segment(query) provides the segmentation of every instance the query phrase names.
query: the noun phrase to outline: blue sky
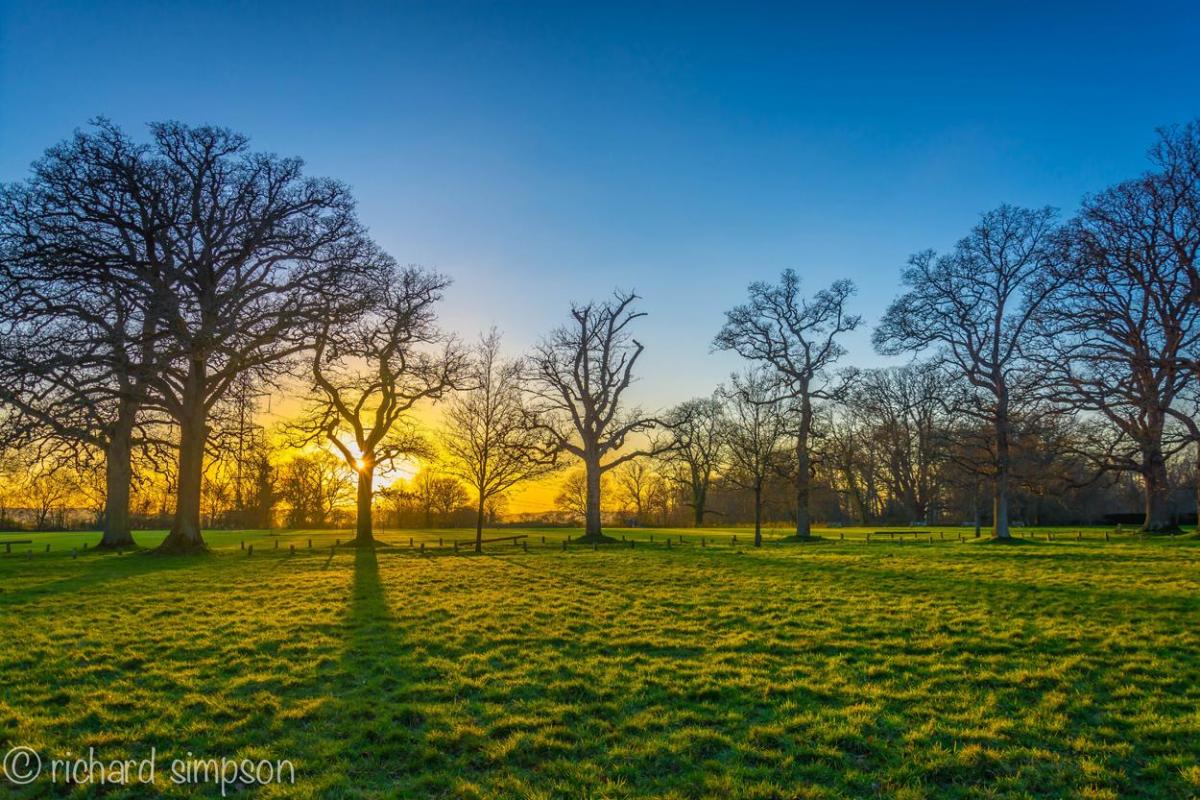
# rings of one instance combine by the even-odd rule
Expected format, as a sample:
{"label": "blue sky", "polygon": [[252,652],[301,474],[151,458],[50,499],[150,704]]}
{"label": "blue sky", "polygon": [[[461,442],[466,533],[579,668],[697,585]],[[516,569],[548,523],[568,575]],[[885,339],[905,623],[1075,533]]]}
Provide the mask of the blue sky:
{"label": "blue sky", "polygon": [[861,287],[855,305],[867,324],[851,341],[850,363],[875,364],[868,332],[898,288],[898,272],[912,251],[950,246],[982,211],[1003,202],[1074,209],[1081,195],[1142,171],[1155,127],[1200,116],[1200,3],[852,3],[804,8],[797,4],[378,3],[73,3],[0,1],[0,181],[19,179],[42,150],[101,113],[141,136],[144,122],[168,118],[225,125],[249,134],[258,148],[305,157],[311,172],[348,181],[376,238],[399,260],[439,268],[457,280],[445,307],[446,324],[468,335],[496,323],[519,350],[562,319],[570,300],[601,296],[617,285],[644,294],[642,402],[654,407],[708,392],[737,363],[708,349],[724,310],[742,299],[746,283],[794,267],[813,290],[846,276]]}

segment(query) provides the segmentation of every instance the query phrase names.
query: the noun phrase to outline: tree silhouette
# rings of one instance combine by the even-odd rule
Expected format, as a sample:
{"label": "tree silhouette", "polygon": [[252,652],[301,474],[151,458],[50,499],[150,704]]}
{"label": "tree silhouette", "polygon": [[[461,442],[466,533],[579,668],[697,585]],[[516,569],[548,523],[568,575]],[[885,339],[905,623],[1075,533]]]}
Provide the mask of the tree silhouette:
{"label": "tree silhouette", "polygon": [[520,483],[546,474],[555,467],[553,447],[547,445],[538,429],[531,425],[524,401],[522,367],[519,361],[504,361],[500,353],[501,337],[494,328],[478,345],[463,380],[466,389],[451,398],[444,414],[442,442],[448,457],[446,470],[472,487],[476,495],[476,528],[475,551],[482,552],[482,536],[486,505]]}
{"label": "tree silhouette", "polygon": [[412,267],[398,269],[387,263],[376,273],[376,282],[363,287],[367,300],[352,320],[324,319],[315,332],[310,370],[314,396],[308,414],[291,426],[294,441],[301,445],[328,441],[357,474],[356,546],[373,545],[372,506],[376,470],[392,467],[399,458],[427,455],[430,448],[405,417],[419,401],[438,399],[460,379],[467,359],[455,340],[445,338],[436,325],[435,306],[450,282],[443,276]]}
{"label": "tree silhouette", "polygon": [[0,401],[15,412],[7,427],[9,446],[28,447],[41,438],[57,444],[56,458],[102,456],[105,464],[105,493],[101,547],[132,546],[129,513],[133,452],[138,443],[138,419],[149,402],[147,380],[166,366],[159,344],[161,321],[136,278],[150,270],[161,251],[159,240],[169,223],[163,198],[165,176],[151,167],[148,147],[136,145],[111,123],[97,119],[94,129],[48,150],[33,166],[29,180],[0,188]]}
{"label": "tree silhouette", "polygon": [[710,486],[714,475],[721,468],[725,453],[725,441],[722,435],[724,424],[724,410],[717,396],[686,401],[667,413],[666,422],[670,429],[671,447],[663,456],[663,461],[675,467],[674,474],[687,492],[695,526],[703,526]]}
{"label": "tree silhouette", "polygon": [[983,215],[978,225],[945,256],[928,251],[913,256],[902,277],[908,291],[892,303],[874,334],[875,347],[884,355],[936,348],[935,361],[966,380],[970,388],[956,410],[987,425],[992,435],[990,475],[993,485],[994,537],[1009,540],[1008,502],[1014,405],[1034,401],[1040,376],[1029,367],[1036,317],[1057,287],[1053,269],[1059,254],[1053,209],[1028,210],[1005,205]]}
{"label": "tree silhouette", "polygon": [[770,367],[778,385],[779,395],[791,399],[794,422],[793,439],[795,450],[796,536],[810,538],[811,532],[812,435],[817,402],[840,397],[845,388],[828,370],[846,353],[838,338],[857,328],[862,318],[847,313],[846,304],[855,290],[851,281],[840,281],[808,298],[799,295],[800,280],[794,270],[784,270],[778,285],[756,282],[749,286],[749,302],[726,312],[726,323],[713,342],[717,349],[735,351],[744,358]]}
{"label": "tree silhouette", "polygon": [[323,322],[346,299],[344,291],[358,272],[371,265],[358,254],[374,250],[355,217],[349,190],[335,181],[303,177],[301,160],[249,152],[247,138],[226,129],[162,123],[152,125],[153,144],[148,173],[160,187],[166,225],[158,232],[149,261],[133,273],[158,318],[170,356],[169,367],[148,377],[157,401],[178,425],[178,484],[173,525],[160,549],[167,552],[187,552],[205,548],[200,528],[200,499],[210,412],[243,373],[279,370],[310,344],[302,333]]}
{"label": "tree silhouette", "polygon": [[1157,198],[1144,181],[1128,181],[1088,199],[1079,218],[1068,229],[1072,247],[1055,272],[1060,284],[1048,306],[1040,332],[1047,344],[1040,368],[1055,381],[1055,399],[1071,409],[1100,414],[1123,435],[1111,448],[1098,454],[1101,469],[1136,472],[1144,486],[1144,531],[1176,530],[1169,512],[1166,429],[1196,375],[1186,364],[1200,349],[1200,304],[1193,300],[1189,273],[1164,228],[1169,223],[1160,212]]}
{"label": "tree silhouette", "polygon": [[752,491],[753,496],[754,547],[762,547],[762,516],[764,484],[780,458],[780,449],[786,440],[788,426],[782,404],[776,393],[777,384],[773,376],[760,368],[748,371],[743,375],[733,375],[730,387],[720,390],[727,408],[723,417],[722,434],[729,461],[729,469],[725,476],[733,484]]}
{"label": "tree silhouette", "polygon": [[571,306],[571,323],[555,330],[536,347],[529,359],[531,406],[536,428],[547,435],[553,449],[567,452],[583,460],[586,486],[585,534],[581,541],[606,541],[601,528],[602,475],[637,457],[664,452],[669,445],[652,443],[639,448],[623,449],[631,437],[658,429],[663,423],[635,408],[626,408],[624,397],[633,380],[633,370],[644,348],[631,334],[630,325],[646,313],[635,310],[636,294],[617,291],[611,300]]}

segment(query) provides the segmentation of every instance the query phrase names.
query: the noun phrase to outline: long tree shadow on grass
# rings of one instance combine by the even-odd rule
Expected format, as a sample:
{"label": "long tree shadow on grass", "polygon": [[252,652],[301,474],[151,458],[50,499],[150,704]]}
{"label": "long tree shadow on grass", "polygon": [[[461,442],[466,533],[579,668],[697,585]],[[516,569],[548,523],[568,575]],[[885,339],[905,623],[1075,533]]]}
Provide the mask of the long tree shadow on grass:
{"label": "long tree shadow on grass", "polygon": [[428,710],[434,706],[427,694],[434,680],[412,655],[412,645],[395,621],[389,607],[375,549],[366,547],[356,549],[352,593],[345,623],[345,648],[339,665],[333,714],[344,770],[342,776],[351,792],[364,786],[402,785],[411,791],[445,792],[445,785],[435,786],[443,756],[427,744]]}

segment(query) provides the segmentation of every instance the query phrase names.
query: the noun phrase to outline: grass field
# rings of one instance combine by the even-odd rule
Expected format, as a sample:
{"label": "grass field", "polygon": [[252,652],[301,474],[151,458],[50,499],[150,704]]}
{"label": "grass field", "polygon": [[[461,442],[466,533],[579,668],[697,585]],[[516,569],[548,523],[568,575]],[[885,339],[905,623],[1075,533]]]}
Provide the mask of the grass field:
{"label": "grass field", "polygon": [[[829,797],[1200,797],[1200,541],[1072,533],[1027,530],[1031,545],[997,546],[933,529],[934,542],[864,542],[862,530],[824,531],[833,541],[749,548],[747,531],[684,531],[668,551],[662,531],[609,531],[638,540],[638,547],[561,548],[561,532],[533,531],[528,550],[499,544],[483,556],[457,555],[436,541],[470,537],[465,531],[413,534],[387,531],[379,537],[398,546],[373,552],[329,547],[349,533],[210,533],[211,556],[177,558],[82,551],[95,534],[39,534],[0,560],[0,750],[32,746],[46,759],[94,751],[103,760],[178,757],[291,760],[297,782],[252,789],[261,797],[766,798]],[[159,791],[219,797],[217,785],[174,786],[160,773]],[[140,798],[145,787],[92,786],[73,793]],[[39,780],[15,794],[56,796],[72,790]]]}

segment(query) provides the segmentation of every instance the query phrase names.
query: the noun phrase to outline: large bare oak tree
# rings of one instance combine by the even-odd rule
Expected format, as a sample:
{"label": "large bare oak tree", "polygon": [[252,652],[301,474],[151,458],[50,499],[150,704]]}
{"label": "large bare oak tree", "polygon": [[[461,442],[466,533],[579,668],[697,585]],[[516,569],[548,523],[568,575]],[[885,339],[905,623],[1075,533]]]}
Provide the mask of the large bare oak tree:
{"label": "large bare oak tree", "polygon": [[584,463],[586,487],[585,533],[581,541],[590,542],[606,540],[601,529],[601,489],[603,474],[637,457],[661,453],[665,446],[649,443],[626,447],[636,436],[649,433],[662,426],[660,421],[626,404],[626,394],[633,381],[634,369],[644,348],[632,335],[631,325],[646,314],[636,309],[637,294],[619,291],[609,300],[572,306],[570,323],[557,329],[539,343],[529,358],[531,406],[537,428],[547,435],[554,449],[572,454]]}
{"label": "large bare oak tree", "polygon": [[0,188],[0,401],[14,412],[6,430],[15,435],[10,445],[54,444],[53,456],[104,460],[105,492],[101,547],[132,546],[129,510],[132,465],[140,416],[149,403],[148,380],[164,367],[159,315],[140,280],[163,252],[159,243],[169,223],[164,176],[152,166],[148,147],[135,144],[109,122],[97,119],[92,129],[54,147],[33,165],[29,180]]}

